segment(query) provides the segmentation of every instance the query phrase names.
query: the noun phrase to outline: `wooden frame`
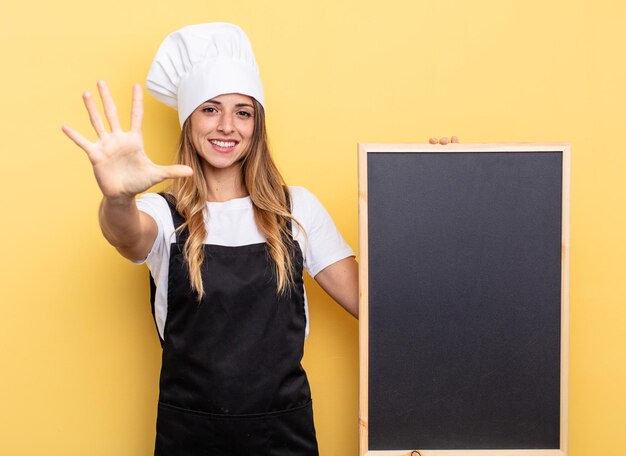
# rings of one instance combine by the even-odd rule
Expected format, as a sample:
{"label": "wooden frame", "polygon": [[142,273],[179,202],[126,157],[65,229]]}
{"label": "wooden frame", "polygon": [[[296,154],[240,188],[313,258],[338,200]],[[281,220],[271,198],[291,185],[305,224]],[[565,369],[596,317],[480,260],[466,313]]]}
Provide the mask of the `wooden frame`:
{"label": "wooden frame", "polygon": [[[359,250],[360,254],[359,269],[359,345],[360,359],[359,436],[359,456],[523,456],[566,456],[568,440],[568,372],[569,342],[569,268],[570,246],[570,184],[571,148],[569,144],[552,143],[548,144],[449,144],[444,146],[427,144],[358,144],[359,176]],[[561,268],[561,365],[560,448],[545,450],[540,449],[504,450],[428,450],[410,449],[387,451],[372,451],[368,449],[368,436],[369,430],[368,411],[369,335],[368,286],[368,217],[367,156],[371,153],[395,153],[417,152],[435,152],[440,153],[457,152],[562,152],[563,173],[562,178],[562,233]]]}

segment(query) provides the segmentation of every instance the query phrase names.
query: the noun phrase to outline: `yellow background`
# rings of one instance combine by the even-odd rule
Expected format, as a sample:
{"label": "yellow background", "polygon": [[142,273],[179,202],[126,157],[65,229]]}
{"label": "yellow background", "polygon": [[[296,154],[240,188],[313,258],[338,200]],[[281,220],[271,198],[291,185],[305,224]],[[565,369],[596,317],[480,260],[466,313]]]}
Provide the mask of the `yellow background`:
{"label": "yellow background", "polygon": [[[169,32],[193,22],[232,21],[245,28],[252,41],[266,90],[271,146],[288,183],[306,186],[318,195],[353,248],[357,248],[357,142],[425,142],[429,136],[458,135],[464,142],[567,141],[573,146],[571,256],[570,455],[623,455],[626,444],[626,268],[625,152],[623,133],[626,122],[626,6],[617,0],[340,1],[121,1],[93,2],[63,0],[39,3],[2,1],[0,5],[0,126],[2,186],[0,336],[0,455],[150,455],[153,445],[160,351],[148,303],[147,270],[123,260],[100,236],[96,214],[100,194],[85,155],[60,133],[63,122],[94,138],[79,96],[83,90],[94,90],[97,78],[108,80],[123,116],[128,114],[131,83],[143,80],[158,45]],[[305,361],[312,385],[321,455],[357,455],[358,371],[357,323],[309,281],[312,320]],[[178,131],[176,113],[146,96],[145,139],[149,155],[158,163],[170,163]]]}

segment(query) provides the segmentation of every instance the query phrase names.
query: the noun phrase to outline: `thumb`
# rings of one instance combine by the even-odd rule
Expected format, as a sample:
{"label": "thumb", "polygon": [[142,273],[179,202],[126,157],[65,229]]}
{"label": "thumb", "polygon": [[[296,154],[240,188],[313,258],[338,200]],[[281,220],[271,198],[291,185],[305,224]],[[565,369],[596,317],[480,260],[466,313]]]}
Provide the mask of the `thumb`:
{"label": "thumb", "polygon": [[170,165],[168,166],[159,166],[163,179],[173,179],[192,176],[193,175],[193,171],[191,167],[184,165]]}

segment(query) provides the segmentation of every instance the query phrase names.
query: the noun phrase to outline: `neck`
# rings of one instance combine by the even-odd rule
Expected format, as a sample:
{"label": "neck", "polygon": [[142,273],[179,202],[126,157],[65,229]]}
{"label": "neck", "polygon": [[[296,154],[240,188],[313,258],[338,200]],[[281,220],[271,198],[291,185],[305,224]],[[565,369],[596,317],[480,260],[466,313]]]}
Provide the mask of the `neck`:
{"label": "neck", "polygon": [[233,166],[226,169],[217,169],[206,165],[203,170],[207,183],[207,200],[210,202],[223,202],[238,198],[244,197],[248,195],[242,180],[241,166]]}

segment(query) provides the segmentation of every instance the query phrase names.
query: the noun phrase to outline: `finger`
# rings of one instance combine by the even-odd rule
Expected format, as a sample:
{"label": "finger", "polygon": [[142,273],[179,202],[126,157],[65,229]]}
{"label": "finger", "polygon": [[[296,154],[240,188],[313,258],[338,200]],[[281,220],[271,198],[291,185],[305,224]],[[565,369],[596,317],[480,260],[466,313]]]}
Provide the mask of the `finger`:
{"label": "finger", "polygon": [[62,130],[66,136],[67,136],[76,144],[86,152],[90,154],[92,143],[70,127],[66,125],[62,125]]}
{"label": "finger", "polygon": [[112,131],[121,131],[119,120],[117,110],[109,89],[104,80],[100,80],[97,84],[100,95],[103,105],[104,111],[108,121],[110,127]]}
{"label": "finger", "polygon": [[429,141],[430,144],[436,144],[438,143],[438,139],[436,138],[430,138]]}
{"label": "finger", "polygon": [[191,167],[185,165],[181,165],[159,166],[157,165],[160,170],[163,180],[168,179],[173,179],[192,176],[193,175],[193,171]]}
{"label": "finger", "polygon": [[457,136],[452,136],[451,139],[451,143],[459,143],[459,140]]}
{"label": "finger", "polygon": [[91,123],[99,137],[107,135],[107,132],[100,116],[92,95],[90,92],[85,92],[83,95],[83,100],[88,112]]}
{"label": "finger", "polygon": [[133,92],[131,112],[131,123],[130,127],[132,131],[140,133],[141,132],[141,128],[143,116],[143,97],[142,88],[140,84],[135,84],[133,87]]}
{"label": "finger", "polygon": [[449,142],[447,137],[443,137],[439,139],[439,143],[442,145],[445,145],[449,143],[447,142]]}

